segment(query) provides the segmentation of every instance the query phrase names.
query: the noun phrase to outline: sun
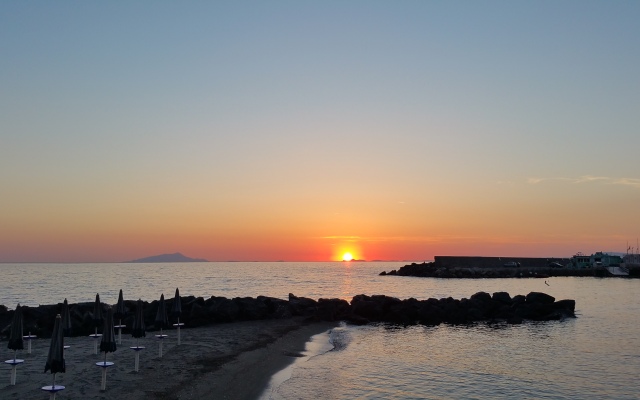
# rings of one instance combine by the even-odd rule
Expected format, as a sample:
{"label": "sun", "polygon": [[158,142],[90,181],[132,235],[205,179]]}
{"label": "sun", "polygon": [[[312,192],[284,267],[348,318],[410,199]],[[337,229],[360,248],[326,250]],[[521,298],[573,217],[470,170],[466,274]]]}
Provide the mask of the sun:
{"label": "sun", "polygon": [[342,259],[344,261],[351,261],[353,258],[352,254],[348,252],[343,254]]}

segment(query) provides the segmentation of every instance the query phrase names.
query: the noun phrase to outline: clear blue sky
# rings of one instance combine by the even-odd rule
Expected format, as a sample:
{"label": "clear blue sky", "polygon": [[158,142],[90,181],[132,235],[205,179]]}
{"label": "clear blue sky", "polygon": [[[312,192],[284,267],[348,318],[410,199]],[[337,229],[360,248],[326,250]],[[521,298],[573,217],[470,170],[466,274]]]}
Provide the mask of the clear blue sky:
{"label": "clear blue sky", "polygon": [[211,259],[327,259],[346,248],[367,258],[422,259],[437,254],[478,253],[570,255],[577,251],[625,250],[626,241],[635,242],[640,229],[640,1],[464,1],[86,2],[4,1],[0,7],[0,261],[112,261],[174,251]]}

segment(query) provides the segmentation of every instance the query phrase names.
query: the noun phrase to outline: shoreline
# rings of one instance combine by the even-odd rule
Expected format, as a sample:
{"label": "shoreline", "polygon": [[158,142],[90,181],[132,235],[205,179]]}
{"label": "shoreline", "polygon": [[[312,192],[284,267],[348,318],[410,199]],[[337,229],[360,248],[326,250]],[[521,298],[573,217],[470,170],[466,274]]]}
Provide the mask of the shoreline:
{"label": "shoreline", "polygon": [[200,380],[195,384],[187,384],[178,390],[175,397],[156,397],[160,399],[201,399],[215,393],[215,399],[263,399],[273,376],[294,364],[298,357],[303,357],[305,346],[313,336],[324,332],[338,325],[337,323],[321,322],[314,322],[308,324],[300,325],[296,328],[289,330],[279,337],[255,344],[252,349],[237,354],[234,358],[223,364],[216,370],[205,374],[205,379]]}
{"label": "shoreline", "polygon": [[[301,356],[306,344],[313,336],[337,326],[339,322],[310,322],[302,318],[234,322],[181,330],[181,345],[177,347],[175,330],[164,331],[170,336],[163,344],[163,358],[159,357],[158,344],[152,332],[138,344],[147,348],[140,353],[140,372],[134,372],[134,353],[128,348],[138,343],[129,335],[123,335],[116,352],[107,354],[107,360],[116,364],[107,371],[107,391],[100,391],[100,372],[95,363],[104,359],[104,353],[93,354],[93,339],[84,336],[65,338],[65,344],[72,346],[65,352],[66,372],[56,375],[56,384],[67,387],[59,394],[62,399],[122,399],[126,400],[147,399],[167,400],[212,398],[221,399],[258,399],[266,389],[273,375],[294,363],[297,358]],[[10,366],[5,365],[0,374],[4,376],[4,384],[0,384],[0,398],[44,398],[48,395],[39,388],[52,383],[52,375],[43,373],[50,341],[46,339],[37,339],[32,342],[32,354],[27,354],[26,349],[18,352],[18,357],[26,361],[17,368],[17,383],[13,386],[9,385]],[[2,353],[3,361],[14,357],[4,344]]]}
{"label": "shoreline", "polygon": [[334,346],[331,342],[331,334],[334,328],[344,325],[340,323],[313,335],[308,339],[304,345],[304,353],[292,355],[297,357],[286,366],[271,376],[269,382],[262,392],[258,400],[270,400],[273,394],[278,394],[281,385],[283,384],[293,376],[293,371],[303,363],[314,357],[324,354],[334,349]]}

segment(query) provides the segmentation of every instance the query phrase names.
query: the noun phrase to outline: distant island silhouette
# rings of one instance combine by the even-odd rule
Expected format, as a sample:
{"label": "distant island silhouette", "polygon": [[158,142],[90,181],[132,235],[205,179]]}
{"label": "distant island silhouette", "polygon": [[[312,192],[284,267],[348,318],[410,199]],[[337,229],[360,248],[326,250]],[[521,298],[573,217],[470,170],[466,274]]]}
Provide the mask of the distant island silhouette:
{"label": "distant island silhouette", "polygon": [[198,259],[187,257],[182,254],[178,252],[171,254],[164,254],[147,257],[129,261],[125,261],[128,263],[151,263],[174,262],[208,262],[208,260],[202,259]]}

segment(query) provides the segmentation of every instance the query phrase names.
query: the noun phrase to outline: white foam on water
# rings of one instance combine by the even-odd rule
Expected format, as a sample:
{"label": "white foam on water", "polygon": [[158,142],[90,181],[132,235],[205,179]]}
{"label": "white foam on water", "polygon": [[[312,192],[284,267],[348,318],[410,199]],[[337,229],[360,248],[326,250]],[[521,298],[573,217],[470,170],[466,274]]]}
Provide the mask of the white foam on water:
{"label": "white foam on water", "polygon": [[277,393],[279,387],[285,382],[290,379],[295,368],[313,357],[320,355],[332,350],[334,346],[331,339],[332,334],[332,330],[328,330],[328,331],[312,336],[305,345],[305,349],[302,357],[298,357],[293,363],[278,372],[272,376],[269,383],[259,399],[262,400],[272,400]]}

